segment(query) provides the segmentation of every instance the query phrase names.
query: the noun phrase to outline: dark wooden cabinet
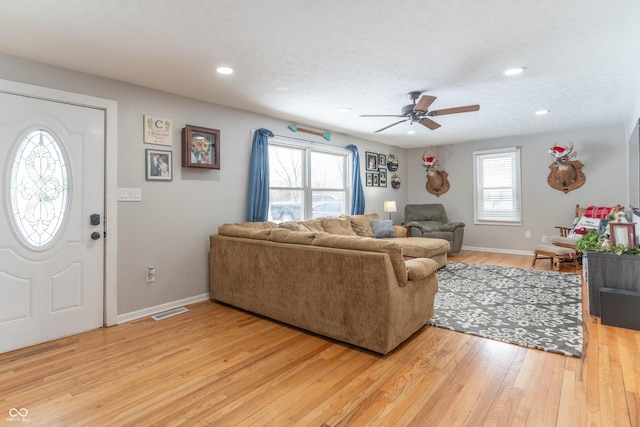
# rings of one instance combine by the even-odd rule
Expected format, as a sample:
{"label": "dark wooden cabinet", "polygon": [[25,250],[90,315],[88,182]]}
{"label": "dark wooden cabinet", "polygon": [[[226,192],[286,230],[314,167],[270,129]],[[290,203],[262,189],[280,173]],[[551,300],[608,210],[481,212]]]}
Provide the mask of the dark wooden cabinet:
{"label": "dark wooden cabinet", "polygon": [[[640,315],[640,255],[619,255],[608,253],[587,252],[584,264],[589,296],[589,311],[591,315],[601,317],[603,308],[601,295],[602,289],[606,292],[624,295],[625,303],[621,304],[615,303],[622,298],[606,298],[607,304],[604,310],[615,312],[619,315],[627,316],[631,319],[637,319]],[[616,289],[625,292],[615,292]]]}

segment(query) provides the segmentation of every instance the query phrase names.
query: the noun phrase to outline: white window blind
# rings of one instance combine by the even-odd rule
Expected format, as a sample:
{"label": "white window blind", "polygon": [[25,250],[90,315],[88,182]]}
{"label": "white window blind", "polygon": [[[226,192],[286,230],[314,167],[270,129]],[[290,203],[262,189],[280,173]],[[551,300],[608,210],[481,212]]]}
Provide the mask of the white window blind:
{"label": "white window blind", "polygon": [[517,146],[502,149],[478,151],[474,152],[474,176],[475,180],[474,193],[474,220],[476,224],[498,224],[503,223],[511,225],[521,224],[521,194],[520,171],[520,150]]}

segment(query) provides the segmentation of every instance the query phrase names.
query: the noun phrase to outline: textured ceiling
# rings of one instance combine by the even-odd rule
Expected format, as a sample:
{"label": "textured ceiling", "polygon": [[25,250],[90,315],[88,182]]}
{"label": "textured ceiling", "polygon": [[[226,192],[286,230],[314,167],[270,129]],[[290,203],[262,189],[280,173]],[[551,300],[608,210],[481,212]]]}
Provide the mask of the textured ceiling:
{"label": "textured ceiling", "polygon": [[[323,131],[342,132],[375,141],[410,148],[488,138],[564,130],[626,122],[640,91],[640,0],[453,0],[449,1],[417,0],[180,0],[3,0],[0,6],[0,52],[41,62],[283,119]],[[399,114],[402,106],[410,102],[405,93],[416,90],[438,97],[431,110],[480,103],[480,111],[434,118],[443,127],[432,131],[419,124],[402,123],[379,134],[372,132],[400,119],[389,118],[360,118],[360,114]],[[528,68],[519,76],[505,77],[502,71],[515,65]],[[220,65],[233,66],[235,74],[220,76],[214,70]],[[536,117],[535,110],[550,109],[550,114]],[[341,107],[353,108],[349,114],[336,112]]]}

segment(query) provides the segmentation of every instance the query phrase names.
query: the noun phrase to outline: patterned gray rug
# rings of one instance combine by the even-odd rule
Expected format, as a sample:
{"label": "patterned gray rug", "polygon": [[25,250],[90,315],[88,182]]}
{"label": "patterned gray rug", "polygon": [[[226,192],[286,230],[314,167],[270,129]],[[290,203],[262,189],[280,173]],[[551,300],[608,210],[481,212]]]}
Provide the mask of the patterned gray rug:
{"label": "patterned gray rug", "polygon": [[581,357],[583,345],[581,294],[581,275],[551,271],[511,268],[499,266],[449,262],[437,272],[439,288],[435,301],[435,313],[430,321],[430,325],[528,347],[570,356]]}

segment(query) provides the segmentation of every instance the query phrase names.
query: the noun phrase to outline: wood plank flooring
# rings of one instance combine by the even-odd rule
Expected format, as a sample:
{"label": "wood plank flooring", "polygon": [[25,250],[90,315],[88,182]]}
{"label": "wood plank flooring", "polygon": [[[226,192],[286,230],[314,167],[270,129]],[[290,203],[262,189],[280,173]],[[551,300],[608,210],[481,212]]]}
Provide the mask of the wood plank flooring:
{"label": "wood plank flooring", "polygon": [[[299,330],[209,301],[189,306],[190,312],[156,322],[147,318],[0,355],[0,425],[59,426],[291,426],[640,426],[640,332],[600,325],[584,308],[586,351],[581,359],[543,352],[432,327],[425,327],[393,352],[384,357]],[[529,268],[533,257],[465,251],[450,260]],[[25,419],[10,415],[23,408],[29,411]],[[536,269],[549,269],[549,261],[538,261]]]}

